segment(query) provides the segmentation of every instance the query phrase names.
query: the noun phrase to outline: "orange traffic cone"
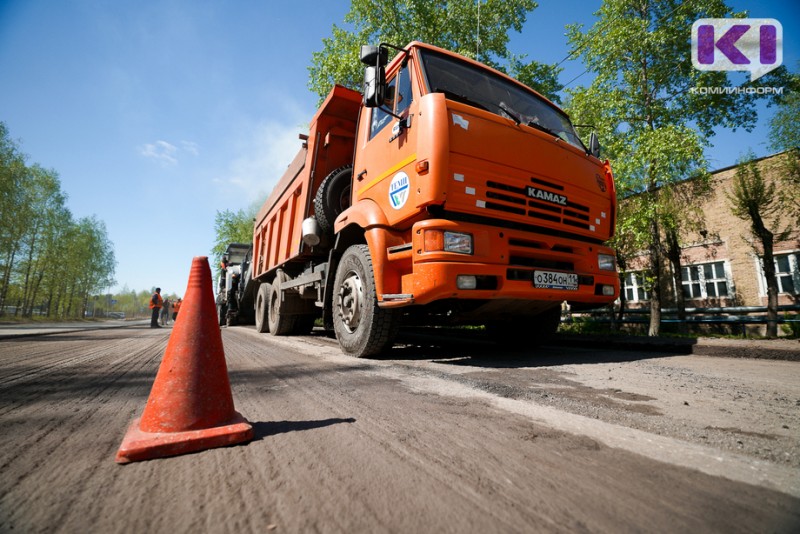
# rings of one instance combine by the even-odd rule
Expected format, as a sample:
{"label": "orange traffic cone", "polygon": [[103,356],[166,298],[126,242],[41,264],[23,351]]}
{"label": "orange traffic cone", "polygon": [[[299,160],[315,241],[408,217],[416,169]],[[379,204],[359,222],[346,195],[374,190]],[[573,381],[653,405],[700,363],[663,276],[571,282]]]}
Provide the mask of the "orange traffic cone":
{"label": "orange traffic cone", "polygon": [[179,317],[176,321],[143,414],[131,424],[116,455],[117,464],[176,455],[249,441],[253,438],[253,428],[234,408],[217,315],[210,270],[207,257],[201,256],[193,259],[188,285]]}

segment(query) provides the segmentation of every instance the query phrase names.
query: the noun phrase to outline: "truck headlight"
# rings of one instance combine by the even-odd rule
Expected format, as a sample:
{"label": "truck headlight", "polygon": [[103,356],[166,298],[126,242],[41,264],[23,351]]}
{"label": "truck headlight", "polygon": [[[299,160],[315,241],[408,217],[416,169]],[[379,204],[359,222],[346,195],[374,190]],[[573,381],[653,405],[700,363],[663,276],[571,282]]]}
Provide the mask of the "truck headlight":
{"label": "truck headlight", "polygon": [[425,230],[424,238],[425,248],[425,252],[437,251],[441,251],[465,254],[473,254],[473,237],[471,234],[456,232],[437,230]]}
{"label": "truck headlight", "polygon": [[616,264],[614,255],[602,254],[598,254],[598,266],[600,270],[612,271],[616,271]]}
{"label": "truck headlight", "polygon": [[473,236],[470,234],[445,231],[444,234],[444,250],[447,252],[452,252],[464,254],[473,254]]}

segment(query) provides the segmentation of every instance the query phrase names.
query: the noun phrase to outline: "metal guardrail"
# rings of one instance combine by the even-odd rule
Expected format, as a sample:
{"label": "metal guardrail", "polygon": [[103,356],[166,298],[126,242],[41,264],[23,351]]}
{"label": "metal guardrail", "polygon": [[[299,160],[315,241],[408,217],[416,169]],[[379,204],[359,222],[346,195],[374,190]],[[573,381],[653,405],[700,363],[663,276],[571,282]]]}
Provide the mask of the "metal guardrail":
{"label": "metal guardrail", "polygon": [[[687,316],[685,320],[677,318],[677,308],[662,308],[661,324],[710,325],[720,325],[741,326],[741,333],[746,336],[746,325],[763,325],[768,323],[767,312],[767,306],[735,307],[686,308]],[[592,322],[597,323],[646,324],[650,322],[650,310],[646,308],[630,308],[624,310],[622,319],[618,318],[619,310],[613,310],[614,319],[610,318],[612,310],[608,309],[595,310],[568,314],[568,320],[589,316]],[[800,305],[783,305],[778,307],[779,315],[776,320],[776,324],[800,324]],[[786,318],[787,313],[793,314]]]}
{"label": "metal guardrail", "polygon": [[[697,308],[686,308],[687,315],[700,314],[719,314],[738,315],[756,313],[762,313],[766,314],[769,309],[765,306],[740,306],[736,307],[719,307]],[[796,312],[800,313],[800,304],[793,304],[789,305],[780,305],[777,309],[779,313],[786,312]],[[649,315],[650,311],[649,308],[626,308],[623,313],[630,314],[645,314]],[[660,313],[668,315],[677,314],[677,308],[662,308]],[[601,312],[601,310],[596,310],[588,313],[596,313]],[[602,310],[603,313],[607,313],[607,310]]]}

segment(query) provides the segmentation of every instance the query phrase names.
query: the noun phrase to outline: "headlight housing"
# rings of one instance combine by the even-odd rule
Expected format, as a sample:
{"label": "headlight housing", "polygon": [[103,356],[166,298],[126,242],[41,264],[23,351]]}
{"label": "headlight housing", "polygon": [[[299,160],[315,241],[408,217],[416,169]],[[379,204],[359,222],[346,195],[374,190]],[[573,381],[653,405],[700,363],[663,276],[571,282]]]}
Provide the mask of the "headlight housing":
{"label": "headlight housing", "polygon": [[473,254],[474,249],[473,238],[471,234],[466,233],[436,230],[425,230],[424,240],[426,252],[439,251],[450,252],[464,254]]}
{"label": "headlight housing", "polygon": [[615,256],[601,253],[602,254],[598,254],[598,266],[599,270],[612,271],[616,271],[616,265]]}

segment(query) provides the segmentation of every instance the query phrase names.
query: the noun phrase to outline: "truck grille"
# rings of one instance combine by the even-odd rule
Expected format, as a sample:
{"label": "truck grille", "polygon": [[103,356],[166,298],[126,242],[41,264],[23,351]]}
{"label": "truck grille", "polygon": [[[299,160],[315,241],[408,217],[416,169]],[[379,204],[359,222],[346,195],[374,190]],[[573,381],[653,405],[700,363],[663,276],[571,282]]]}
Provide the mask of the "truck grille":
{"label": "truck grille", "polygon": [[[492,180],[487,180],[485,209],[525,217],[534,220],[543,220],[583,229],[590,230],[589,207],[570,201],[564,206],[540,201],[527,196],[525,188],[511,185]],[[550,192],[557,193],[563,192],[563,186],[533,178],[530,180],[539,187],[546,187]]]}

